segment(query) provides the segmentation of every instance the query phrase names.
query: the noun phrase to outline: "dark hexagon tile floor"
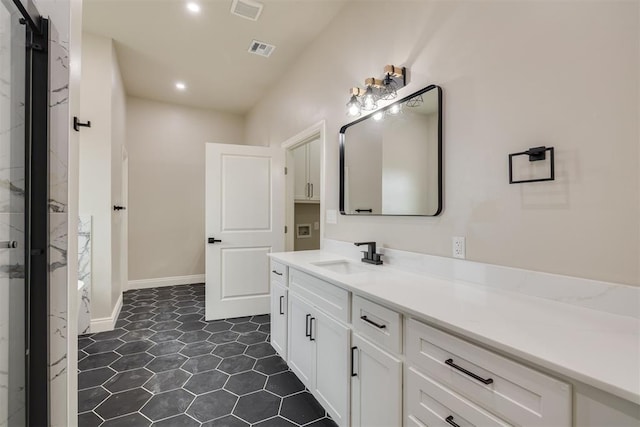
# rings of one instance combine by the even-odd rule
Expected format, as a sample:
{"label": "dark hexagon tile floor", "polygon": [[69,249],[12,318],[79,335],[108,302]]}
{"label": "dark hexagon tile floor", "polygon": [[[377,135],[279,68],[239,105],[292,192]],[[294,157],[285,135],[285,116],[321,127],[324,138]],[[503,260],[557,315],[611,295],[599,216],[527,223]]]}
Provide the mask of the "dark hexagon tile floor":
{"label": "dark hexagon tile floor", "polygon": [[204,284],[197,284],[128,291],[123,295],[123,306],[114,331],[83,335],[78,340],[79,375],[78,380],[79,426],[180,427],[264,427],[337,426],[269,344],[270,320],[269,314],[206,322],[204,318]]}

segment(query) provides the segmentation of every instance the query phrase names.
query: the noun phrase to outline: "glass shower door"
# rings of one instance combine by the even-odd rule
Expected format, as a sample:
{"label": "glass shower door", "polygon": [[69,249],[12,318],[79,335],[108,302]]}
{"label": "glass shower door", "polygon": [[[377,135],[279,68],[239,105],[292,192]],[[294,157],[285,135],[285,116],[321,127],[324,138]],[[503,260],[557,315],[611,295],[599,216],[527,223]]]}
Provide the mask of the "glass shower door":
{"label": "glass shower door", "polygon": [[0,0],[0,427],[11,426],[22,426],[26,424],[26,351],[25,239],[25,123],[26,35],[25,26],[20,24],[21,14],[10,0]]}

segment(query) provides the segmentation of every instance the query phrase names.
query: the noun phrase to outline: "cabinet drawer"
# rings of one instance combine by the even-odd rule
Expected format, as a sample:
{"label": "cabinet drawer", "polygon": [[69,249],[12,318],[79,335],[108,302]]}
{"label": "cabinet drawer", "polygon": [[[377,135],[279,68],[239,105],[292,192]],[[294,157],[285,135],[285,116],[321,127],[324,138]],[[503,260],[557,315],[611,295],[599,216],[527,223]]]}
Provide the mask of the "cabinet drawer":
{"label": "cabinet drawer", "polygon": [[271,269],[270,276],[272,282],[276,282],[286,287],[288,286],[288,267],[285,265],[276,261],[271,260]]}
{"label": "cabinet drawer", "polygon": [[571,389],[569,385],[508,359],[412,319],[406,321],[406,352],[408,360],[426,374],[511,423],[526,426],[551,426],[558,427],[571,425]]}
{"label": "cabinet drawer", "polygon": [[310,275],[294,269],[290,269],[289,274],[290,279],[289,283],[291,290],[298,293],[316,306],[337,319],[347,323],[349,322],[349,292],[343,289]]}
{"label": "cabinet drawer", "polygon": [[430,378],[421,374],[411,367],[406,369],[405,386],[405,425],[419,427],[442,427],[447,426],[451,427],[457,425],[461,427],[481,426],[486,427],[506,427],[510,425],[503,421],[444,386]]}
{"label": "cabinet drawer", "polygon": [[385,307],[355,295],[354,294],[352,306],[352,323],[355,330],[379,345],[397,354],[402,353],[402,316],[398,313]]}

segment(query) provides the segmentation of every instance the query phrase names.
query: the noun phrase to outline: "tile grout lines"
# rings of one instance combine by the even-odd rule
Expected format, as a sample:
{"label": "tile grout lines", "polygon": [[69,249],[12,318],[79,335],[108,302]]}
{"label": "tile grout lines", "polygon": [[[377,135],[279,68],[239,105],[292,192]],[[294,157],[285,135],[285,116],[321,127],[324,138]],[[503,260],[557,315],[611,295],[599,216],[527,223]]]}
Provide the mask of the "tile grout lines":
{"label": "tile grout lines", "polygon": [[270,336],[269,314],[204,322],[204,286],[200,284],[138,290],[125,292],[122,309],[114,331],[79,336],[79,426],[84,427],[96,426],[107,427],[127,426],[214,427],[309,427],[336,426],[324,410],[268,343]]}

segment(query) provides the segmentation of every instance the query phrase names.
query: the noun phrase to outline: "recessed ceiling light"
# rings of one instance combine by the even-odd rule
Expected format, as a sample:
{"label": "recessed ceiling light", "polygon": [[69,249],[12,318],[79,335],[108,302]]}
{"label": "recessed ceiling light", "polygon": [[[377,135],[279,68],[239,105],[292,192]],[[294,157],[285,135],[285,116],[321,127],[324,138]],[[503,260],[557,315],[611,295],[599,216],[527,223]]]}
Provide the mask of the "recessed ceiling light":
{"label": "recessed ceiling light", "polygon": [[179,90],[185,90],[186,88],[186,84],[182,82],[176,82],[175,87]]}
{"label": "recessed ceiling light", "polygon": [[198,13],[202,10],[201,9],[200,5],[194,2],[188,2],[186,6],[189,12],[190,11],[192,13]]}

